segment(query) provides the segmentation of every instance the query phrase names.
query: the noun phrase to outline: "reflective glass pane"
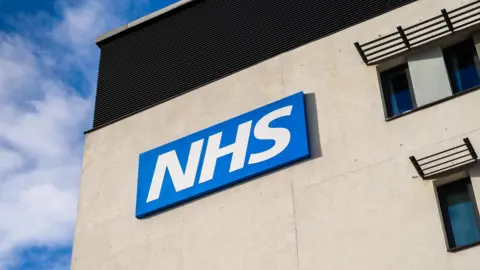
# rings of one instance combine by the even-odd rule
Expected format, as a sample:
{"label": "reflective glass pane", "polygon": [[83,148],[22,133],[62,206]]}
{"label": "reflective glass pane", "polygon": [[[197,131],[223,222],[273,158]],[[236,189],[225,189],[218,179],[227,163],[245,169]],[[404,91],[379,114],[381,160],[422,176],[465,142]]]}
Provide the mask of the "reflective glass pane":
{"label": "reflective glass pane", "polygon": [[387,113],[389,117],[394,116],[413,109],[414,105],[412,100],[411,91],[407,76],[408,68],[404,65],[401,66],[384,72],[383,72],[381,76],[383,85],[384,95],[386,99]]}
{"label": "reflective glass pane", "polygon": [[478,75],[474,60],[474,54],[467,51],[460,51],[457,55],[458,71],[457,69],[456,75],[458,86],[458,90],[461,91],[469,89],[474,87],[480,84],[480,79]]}
{"label": "reflective glass pane", "polygon": [[466,186],[465,189],[456,190],[447,195],[446,200],[448,207],[448,213],[450,220],[452,231],[456,246],[462,246],[470,244],[475,242],[480,241],[480,234],[476,220],[474,207],[469,195]]}
{"label": "reflective glass pane", "polygon": [[475,62],[478,58],[474,43],[471,39],[466,41],[455,45],[445,50],[445,57],[447,64],[447,66],[455,93],[461,92],[478,86],[480,85],[480,78],[478,73],[477,66]]}
{"label": "reflective glass pane", "polygon": [[480,230],[477,218],[478,213],[471,188],[471,180],[468,178],[439,187],[438,191],[445,228],[447,233],[448,241],[450,248],[456,248],[480,242]]}

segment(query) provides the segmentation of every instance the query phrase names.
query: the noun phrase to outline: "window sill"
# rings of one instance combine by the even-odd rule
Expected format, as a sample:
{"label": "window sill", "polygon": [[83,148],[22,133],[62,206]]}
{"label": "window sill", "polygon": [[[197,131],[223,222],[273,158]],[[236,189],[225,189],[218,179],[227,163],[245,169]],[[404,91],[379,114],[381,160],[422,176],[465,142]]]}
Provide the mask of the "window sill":
{"label": "window sill", "polygon": [[454,253],[460,251],[477,246],[479,246],[480,245],[480,241],[479,241],[466,245],[452,248],[448,248],[447,251],[450,252]]}
{"label": "window sill", "polygon": [[423,105],[413,109],[394,116],[389,117],[384,120],[387,121],[391,121],[402,117],[416,112],[436,105],[447,101],[464,95],[475,91],[480,89],[480,86],[477,86],[477,87],[462,91],[462,92],[454,94],[445,98]]}

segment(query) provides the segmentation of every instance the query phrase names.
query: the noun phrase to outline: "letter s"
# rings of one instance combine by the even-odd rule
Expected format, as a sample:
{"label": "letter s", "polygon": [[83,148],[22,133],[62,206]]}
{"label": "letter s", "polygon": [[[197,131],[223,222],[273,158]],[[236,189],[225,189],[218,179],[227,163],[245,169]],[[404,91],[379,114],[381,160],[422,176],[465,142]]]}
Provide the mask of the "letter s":
{"label": "letter s", "polygon": [[276,156],[286,149],[290,142],[291,135],[289,130],[285,128],[273,128],[269,127],[270,122],[279,118],[282,117],[291,115],[292,105],[275,110],[261,118],[255,126],[254,131],[254,135],[257,139],[262,140],[274,140],[275,142],[274,146],[268,150],[260,153],[252,154],[251,153],[248,164],[254,164],[262,162],[272,158]]}

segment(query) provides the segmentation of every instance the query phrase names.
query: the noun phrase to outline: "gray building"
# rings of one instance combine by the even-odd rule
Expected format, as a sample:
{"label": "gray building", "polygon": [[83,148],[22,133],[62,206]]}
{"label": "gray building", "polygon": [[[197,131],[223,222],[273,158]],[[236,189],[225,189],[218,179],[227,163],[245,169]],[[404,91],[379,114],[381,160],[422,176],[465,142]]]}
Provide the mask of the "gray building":
{"label": "gray building", "polygon": [[[480,171],[476,152],[480,147],[480,53],[480,2],[453,0],[386,1],[191,0],[180,2],[101,36],[97,41],[101,54],[93,129],[86,132],[81,183],[71,269],[229,269],[296,269],[300,270],[329,269],[401,270],[408,269],[454,270],[479,270],[480,264],[480,222],[477,207],[480,190]],[[189,185],[187,176],[194,147],[182,139],[208,134],[209,149],[215,127],[226,135],[232,132],[225,125],[249,112],[300,92],[304,92],[305,127],[297,125],[288,138],[298,140],[290,154],[284,156],[289,162],[255,166],[243,156],[237,157],[235,151],[216,155],[211,169],[213,180],[193,174]],[[141,156],[155,149],[168,149],[179,146],[177,160],[160,172],[161,161],[146,169]],[[160,181],[159,194],[145,201],[142,187],[154,188],[153,179]],[[253,124],[246,134],[247,141],[262,137],[256,126],[261,120]],[[209,150],[200,145],[197,160],[206,164]],[[238,158],[244,167],[237,175],[231,164]],[[298,159],[294,156],[306,144],[310,152]],[[228,147],[219,137],[217,152]],[[174,181],[175,167],[177,172],[185,182]],[[294,136],[304,131],[309,135],[302,140]],[[227,168],[220,177],[213,175],[222,167]],[[274,136],[271,127],[264,137]],[[181,147],[191,151],[182,154]]]}

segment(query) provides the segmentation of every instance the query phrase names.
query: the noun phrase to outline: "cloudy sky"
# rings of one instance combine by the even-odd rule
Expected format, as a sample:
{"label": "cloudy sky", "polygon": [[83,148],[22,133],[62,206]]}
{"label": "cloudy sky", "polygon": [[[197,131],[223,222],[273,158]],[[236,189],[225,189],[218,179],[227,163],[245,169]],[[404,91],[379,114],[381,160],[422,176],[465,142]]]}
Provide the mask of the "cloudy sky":
{"label": "cloudy sky", "polygon": [[0,270],[21,269],[69,269],[79,183],[84,131],[91,127],[99,50],[95,44],[95,37],[122,24],[152,12],[176,1],[168,0],[0,0]]}

